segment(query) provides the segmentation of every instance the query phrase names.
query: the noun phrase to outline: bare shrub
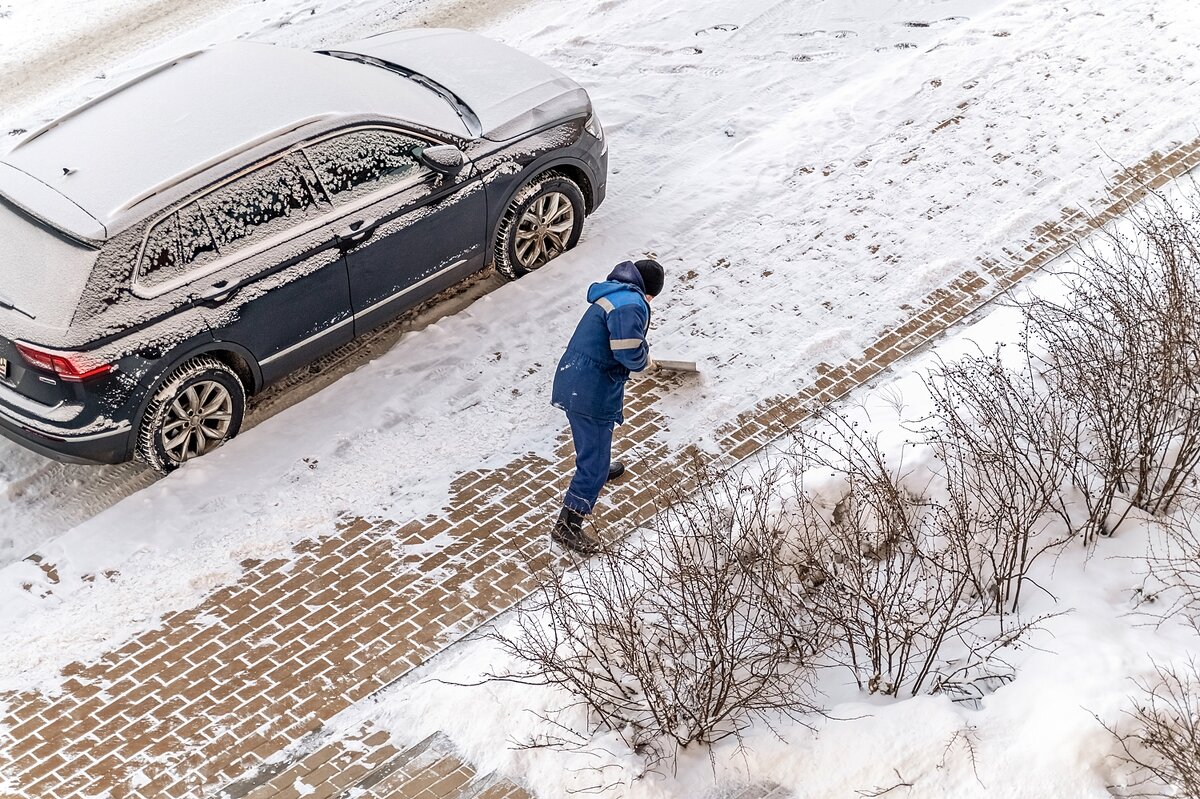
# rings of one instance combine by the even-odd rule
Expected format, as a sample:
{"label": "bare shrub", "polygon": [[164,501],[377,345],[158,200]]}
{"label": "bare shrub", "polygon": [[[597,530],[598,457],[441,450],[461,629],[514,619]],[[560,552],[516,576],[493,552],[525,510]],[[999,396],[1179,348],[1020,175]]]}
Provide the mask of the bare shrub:
{"label": "bare shrub", "polygon": [[[789,534],[795,565],[813,587],[809,599],[812,614],[831,631],[838,645],[830,649],[830,657],[851,670],[861,690],[887,695],[916,694],[926,687],[948,688],[954,681],[940,673],[953,643],[964,657],[951,671],[976,674],[998,647],[990,647],[981,625],[990,615],[988,606],[972,594],[972,572],[961,548],[946,545],[939,535],[940,507],[910,493],[903,485],[899,468],[888,463],[876,440],[861,433],[855,424],[836,414],[826,414],[822,424],[799,434],[796,499],[790,513],[794,525]],[[804,475],[815,469],[833,475],[844,487],[832,514],[804,489]]]}
{"label": "bare shrub", "polygon": [[1168,516],[1159,519],[1155,530],[1150,537],[1146,559],[1148,576],[1152,579],[1140,589],[1143,601],[1159,604],[1157,614],[1165,621],[1173,617],[1180,617],[1200,632],[1200,511],[1194,503],[1188,502]]}
{"label": "bare shrub", "polygon": [[566,721],[572,708],[545,720],[552,732],[524,745],[578,748],[600,731],[613,731],[651,763],[681,747],[736,736],[755,719],[767,722],[779,713],[797,719],[812,711],[809,663],[824,648],[821,631],[804,611],[800,595],[781,561],[782,540],[768,523],[778,472],[769,472],[750,486],[698,465],[686,491],[667,491],[670,502],[644,537],[579,563],[576,571],[543,574],[540,588],[518,614],[513,632],[494,635],[503,649],[528,667],[488,678],[561,687],[578,699],[586,718],[583,729]]}
{"label": "bare shrub", "polygon": [[1158,200],[1128,215],[1132,233],[1102,232],[1100,241],[1082,251],[1083,270],[1068,277],[1068,293],[1063,300],[1040,298],[1023,302],[1033,342],[1043,357],[1047,390],[1075,410],[1081,446],[1071,472],[1074,484],[1083,494],[1090,512],[1082,528],[1085,538],[1114,532],[1128,513],[1115,503],[1117,496],[1127,497],[1131,505],[1155,514],[1171,510],[1192,483],[1200,458],[1200,238],[1196,231],[1200,215],[1195,208],[1179,209]]}
{"label": "bare shrub", "polygon": [[1117,757],[1131,769],[1132,789],[1123,791],[1126,796],[1165,796],[1200,799],[1200,668],[1194,660],[1181,668],[1157,666],[1155,675],[1151,680],[1137,683],[1141,693],[1133,699],[1133,709],[1127,712],[1127,723],[1121,726],[1129,731],[1121,732],[1105,725],[1117,739],[1120,749]]}
{"label": "bare shrub", "polygon": [[1059,394],[1040,391],[1028,358],[1022,371],[1005,366],[998,354],[990,356],[969,356],[941,366],[924,380],[935,404],[926,433],[936,455],[947,496],[937,515],[937,526],[947,545],[954,548],[972,583],[973,592],[998,614],[1015,611],[1030,568],[1039,555],[1066,542],[1067,537],[1043,535],[1056,518],[1071,522],[1060,491],[1067,478],[1073,444],[1067,423],[1070,413]]}

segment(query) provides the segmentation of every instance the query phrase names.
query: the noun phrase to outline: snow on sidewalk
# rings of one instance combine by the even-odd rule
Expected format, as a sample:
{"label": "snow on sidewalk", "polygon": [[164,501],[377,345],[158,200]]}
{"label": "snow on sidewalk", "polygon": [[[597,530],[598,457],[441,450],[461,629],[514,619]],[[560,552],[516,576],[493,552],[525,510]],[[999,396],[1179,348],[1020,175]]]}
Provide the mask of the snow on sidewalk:
{"label": "snow on sidewalk", "polygon": [[[559,685],[489,679],[489,675],[530,674],[530,663],[518,660],[494,636],[517,640],[530,628],[549,621],[540,597],[527,617],[506,614],[475,635],[328,724],[325,750],[341,735],[400,750],[436,733],[479,773],[534,787],[539,796],[595,795],[639,799],[752,796],[791,797],[907,796],[954,799],[997,797],[1090,797],[1168,795],[1186,786],[1182,775],[1166,787],[1125,760],[1114,733],[1153,735],[1130,718],[1135,699],[1143,709],[1149,702],[1140,685],[1157,685],[1161,667],[1193,674],[1200,654],[1200,632],[1166,570],[1147,561],[1166,552],[1167,528],[1198,523],[1193,508],[1176,506],[1167,519],[1134,508],[1122,524],[1087,545],[1076,536],[1031,558],[1026,589],[1016,610],[1023,622],[1038,620],[1028,636],[1011,638],[1000,650],[1002,664],[990,663],[976,698],[949,689],[931,695],[867,693],[836,658],[809,663],[823,712],[795,718],[782,713],[748,722],[737,736],[672,752],[647,770],[648,755],[627,743],[633,734],[606,730],[593,718],[585,722],[582,701]],[[1026,366],[1024,346],[1017,346],[1026,324],[1021,307],[1002,301],[979,313],[836,408],[858,436],[875,441],[903,487],[935,505],[945,488],[944,461],[936,467],[928,432],[943,417],[929,391],[941,370],[961,359],[995,356],[1017,373]],[[1152,261],[1154,252],[1134,223],[1119,219],[1125,200],[1107,206],[1092,224],[1111,220],[1103,235],[1089,235],[1086,224],[1066,239],[1087,240],[1082,249],[1101,254],[1122,245]],[[813,505],[835,515],[846,500],[846,476],[809,461],[802,491]],[[1047,274],[1037,275],[1006,296],[1062,299],[1078,250],[1069,246]],[[758,475],[785,464],[799,449],[799,436],[787,435],[763,448],[736,480],[749,491]],[[1170,186],[1151,178],[1156,194],[1190,219],[1200,199],[1200,185],[1192,177]],[[1167,713],[1186,737],[1187,710],[1198,698],[1194,690],[1180,698],[1184,711]],[[956,646],[943,650],[933,673],[962,666]],[[1076,519],[1085,515],[1079,495],[1068,485],[1061,496]],[[1128,750],[1151,764],[1164,745],[1162,740]],[[785,477],[772,493],[771,514],[793,489]],[[1046,264],[1065,250],[1055,247],[1035,253],[1026,264]],[[1062,528],[1052,521],[1038,533],[1052,539]],[[965,670],[954,675],[968,684],[981,673]],[[624,685],[634,693],[642,686],[636,673]],[[772,520],[787,534],[787,510]],[[883,672],[893,677],[901,671],[889,661]],[[1134,190],[1126,200],[1136,203],[1146,192]],[[1199,140],[1186,163],[1200,159]],[[598,727],[590,741],[578,733]]]}
{"label": "snow on sidewalk", "polygon": [[[321,623],[363,615],[340,600],[342,594],[385,584],[384,599],[369,598],[368,634],[384,641],[358,648],[349,678],[366,680],[368,696],[226,784],[220,796],[277,799],[301,784],[363,796],[417,796],[425,780],[387,777],[390,793],[369,788],[436,737],[451,736],[442,748],[463,783],[446,797],[470,797],[487,785],[525,784],[544,796],[563,796],[591,784],[599,767],[623,780],[637,773],[637,759],[617,745],[570,755],[509,748],[534,730],[538,709],[553,710],[562,699],[555,692],[496,686],[463,690],[503,661],[490,643],[477,641],[444,650],[444,657],[429,659],[428,652],[517,602],[534,584],[530,570],[548,565],[539,528],[558,497],[553,490],[528,491],[528,477],[546,476],[537,460],[513,464],[513,473],[467,473],[447,514],[395,530],[386,523],[349,529],[295,564],[292,571],[310,575],[288,579],[291,600]],[[1052,624],[1053,650],[1020,665],[1032,675],[984,717],[971,716],[942,696],[881,705],[864,699],[852,684],[825,680],[833,716],[818,731],[791,724],[782,740],[769,730],[748,731],[749,752],[734,751],[735,742],[717,748],[711,763],[704,750],[685,755],[673,775],[656,773],[627,785],[629,797],[694,797],[716,786],[719,795],[742,782],[750,785],[736,799],[837,794],[886,784],[896,768],[921,779],[921,789],[948,796],[990,796],[992,788],[1022,796],[1048,784],[1056,795],[1091,795],[1106,767],[1103,731],[1079,704],[1112,716],[1128,691],[1127,676],[1147,667],[1146,652],[1175,653],[1196,641],[1144,627],[1139,617],[1120,621],[1131,585],[1130,564],[1145,545],[1144,531],[1134,530],[1104,549],[1102,563],[1075,547],[1066,552],[1052,579],[1078,611]],[[961,320],[988,295],[934,291],[918,313],[859,358],[834,368],[798,396],[766,402],[726,431],[730,455],[753,454],[805,419],[810,402],[828,405]],[[928,362],[1005,339],[1018,326],[1008,309],[956,334],[950,342],[863,398],[872,427],[903,438],[907,432],[886,422],[903,408],[909,420],[922,418],[919,375]],[[1052,237],[1023,264],[994,276],[1007,286],[1067,251],[1075,241],[1200,160],[1200,139],[1188,147],[1151,162],[1116,188],[1118,195],[1098,216]],[[610,490],[600,524],[621,534],[656,511],[646,485],[628,481]],[[315,653],[363,634],[355,628],[317,647],[300,640],[302,655],[290,666],[267,655],[267,668],[321,678],[343,674]],[[688,455],[659,450],[640,463],[661,487],[686,478]],[[630,424],[634,441],[646,442],[658,421],[646,382],[634,386]],[[250,579],[239,596],[222,594],[214,614],[275,620],[244,596],[262,584]],[[397,545],[411,573],[387,580],[323,579],[329,573],[391,574],[397,569],[378,553]],[[1060,603],[1047,595],[1024,606],[1027,613],[1060,613]],[[1032,753],[1038,765],[1013,776],[1011,763]],[[310,623],[302,617],[289,624],[293,634],[306,638]],[[285,684],[276,690],[307,701],[306,689]],[[357,666],[381,647],[391,655]],[[403,678],[375,694],[368,690],[399,675]],[[984,737],[974,727],[986,721],[994,731]],[[971,760],[974,751],[987,753],[984,766]],[[569,460],[564,457],[549,471],[561,473]],[[341,707],[335,699],[322,708],[327,714]],[[1051,575],[1038,575],[1038,584],[1051,585]],[[239,641],[236,627],[220,634]],[[1090,667],[1087,681],[1074,677]],[[153,636],[138,645],[154,648]],[[370,566],[361,559],[375,549]]]}
{"label": "snow on sidewalk", "polygon": [[[1151,516],[1136,511],[1118,533],[1088,548],[1076,538],[1032,567],[1019,612],[1022,620],[1042,619],[1034,632],[1001,651],[1006,667],[993,663],[996,684],[981,690],[980,702],[956,701],[953,690],[932,695],[868,695],[843,668],[818,660],[813,677],[824,713],[792,718],[783,713],[750,723],[735,737],[674,752],[647,771],[647,754],[632,749],[618,733],[602,729],[587,741],[580,699],[558,686],[489,679],[489,675],[528,674],[531,664],[516,659],[490,635],[472,637],[332,721],[325,731],[324,757],[356,759],[335,743],[370,739],[379,750],[401,751],[436,733],[478,773],[533,787],[537,796],[593,795],[629,799],[677,799],[761,796],[768,790],[739,792],[741,786],[778,786],[770,796],[795,798],[878,796],[888,792],[925,799],[987,799],[991,797],[1105,797],[1143,794],[1154,785],[1135,783],[1127,795],[1131,772],[1114,755],[1118,744],[1104,726],[1122,724],[1137,680],[1153,680],[1155,664],[1187,667],[1200,653],[1196,630],[1167,617],[1168,594],[1145,597],[1147,549],[1163,532]],[[889,464],[902,464],[904,485],[930,487],[923,446],[912,444],[913,431],[928,423],[933,404],[922,381],[940,365],[1011,343],[1022,324],[1020,309],[1002,306],[980,315],[838,408],[868,438],[876,437]],[[809,473],[804,490],[819,505],[831,509],[846,489],[840,475],[823,482],[820,474]],[[523,626],[546,616],[537,612],[521,620],[510,613],[489,625],[488,632],[519,640]],[[761,450],[770,464],[786,463],[791,436]],[[1062,292],[1055,275],[1031,281],[1030,294]],[[763,465],[750,463],[750,475]]]}

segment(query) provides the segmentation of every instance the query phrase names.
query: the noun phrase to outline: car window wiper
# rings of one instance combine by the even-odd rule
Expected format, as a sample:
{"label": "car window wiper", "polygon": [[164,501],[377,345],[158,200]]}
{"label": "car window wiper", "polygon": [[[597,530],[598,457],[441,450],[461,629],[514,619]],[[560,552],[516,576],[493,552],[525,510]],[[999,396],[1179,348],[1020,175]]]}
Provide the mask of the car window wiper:
{"label": "car window wiper", "polygon": [[477,116],[467,104],[449,89],[441,84],[422,74],[376,58],[359,54],[340,51],[317,51],[321,54],[384,69],[399,75],[435,93],[451,106],[464,124],[472,138],[478,138],[482,133],[482,125]]}
{"label": "car window wiper", "polygon": [[36,316],[26,311],[19,307],[2,295],[0,295],[0,309],[11,310],[15,311],[27,317],[32,320],[36,320]]}

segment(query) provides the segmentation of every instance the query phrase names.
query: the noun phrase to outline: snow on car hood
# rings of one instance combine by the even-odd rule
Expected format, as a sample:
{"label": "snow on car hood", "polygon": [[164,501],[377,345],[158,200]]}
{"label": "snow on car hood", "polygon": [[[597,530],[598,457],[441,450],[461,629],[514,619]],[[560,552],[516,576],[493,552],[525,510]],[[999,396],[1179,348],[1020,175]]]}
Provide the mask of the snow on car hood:
{"label": "snow on car hood", "polygon": [[463,101],[478,117],[485,138],[500,142],[571,116],[587,113],[590,109],[590,101],[586,93],[576,82],[535,58],[494,40],[469,32],[453,29],[411,29],[382,34],[329,49],[368,56],[425,76],[447,88]]}

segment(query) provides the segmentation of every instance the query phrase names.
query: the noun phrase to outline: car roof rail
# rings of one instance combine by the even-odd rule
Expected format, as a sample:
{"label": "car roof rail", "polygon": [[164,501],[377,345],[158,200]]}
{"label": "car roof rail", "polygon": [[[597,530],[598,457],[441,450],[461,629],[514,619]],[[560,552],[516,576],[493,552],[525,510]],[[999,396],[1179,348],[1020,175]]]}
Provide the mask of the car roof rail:
{"label": "car roof rail", "polygon": [[99,95],[85,102],[24,136],[10,151],[13,152],[30,143],[42,135],[97,104],[136,85],[157,74],[207,51],[206,48],[193,51],[166,61]]}
{"label": "car roof rail", "polygon": [[113,211],[114,215],[132,210],[136,206],[206,170],[261,145],[305,127],[340,116],[334,113],[327,113],[307,117],[249,140],[193,166],[132,197]]}

